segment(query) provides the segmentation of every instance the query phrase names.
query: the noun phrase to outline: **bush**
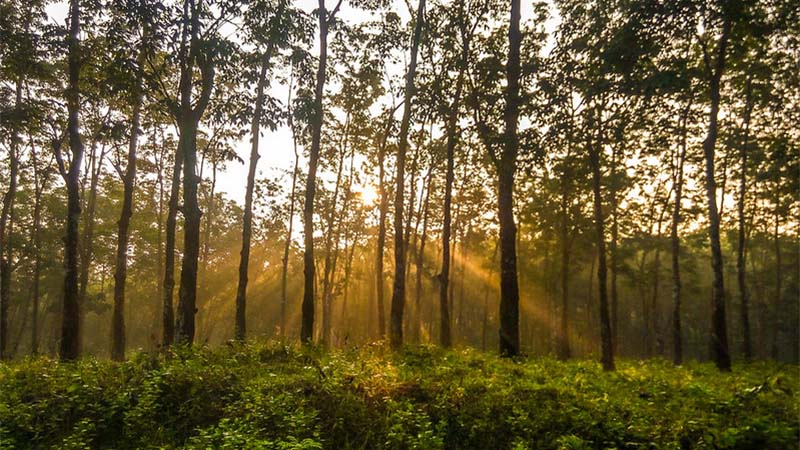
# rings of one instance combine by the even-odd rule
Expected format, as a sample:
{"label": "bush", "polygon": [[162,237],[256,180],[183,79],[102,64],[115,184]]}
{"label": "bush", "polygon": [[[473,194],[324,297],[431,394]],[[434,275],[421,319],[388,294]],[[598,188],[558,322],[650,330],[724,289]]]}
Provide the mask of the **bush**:
{"label": "bush", "polygon": [[617,373],[603,373],[597,363],[586,361],[558,362],[547,358],[512,361],[473,351],[445,351],[431,347],[415,347],[393,354],[380,347],[324,353],[317,349],[257,343],[214,350],[178,348],[161,355],[136,354],[122,364],[89,359],[66,364],[40,357],[0,365],[0,448],[115,448],[348,449],[575,449],[609,448],[626,449],[658,448],[795,449],[799,438],[800,396],[797,367],[762,363],[735,366],[733,373],[720,373],[708,364],[692,364],[677,368],[663,361],[620,361]]}

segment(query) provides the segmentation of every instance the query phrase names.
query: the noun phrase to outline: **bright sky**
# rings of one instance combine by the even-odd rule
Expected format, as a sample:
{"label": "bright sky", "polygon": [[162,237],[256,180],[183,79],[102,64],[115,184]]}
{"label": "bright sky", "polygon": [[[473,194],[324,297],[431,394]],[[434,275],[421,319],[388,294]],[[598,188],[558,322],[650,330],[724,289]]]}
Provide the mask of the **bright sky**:
{"label": "bright sky", "polygon": [[[276,178],[291,170],[294,162],[293,144],[290,129],[286,126],[281,126],[274,132],[267,130],[263,132],[260,142],[260,150],[261,158],[259,163],[258,178],[266,177]],[[243,203],[246,177],[248,168],[247,163],[230,162],[224,173],[218,175],[217,188],[239,203]],[[348,23],[357,23],[365,20],[369,17],[369,13],[349,7],[347,0],[343,0],[342,6],[338,17]],[[69,7],[65,1],[48,5],[47,12],[52,21],[64,24]],[[250,151],[250,135],[236,144],[236,149],[239,156],[247,162]],[[270,94],[285,103],[288,95],[288,87],[276,84],[271,89]],[[407,21],[410,16],[406,1],[394,0],[394,11]],[[306,12],[310,13],[319,6],[317,0],[296,0],[296,4]],[[522,19],[525,20],[532,15],[532,2],[526,0],[522,5]],[[334,0],[327,0],[329,9],[336,5]],[[371,196],[373,192],[365,192],[365,196]],[[313,53],[318,54],[318,47],[314,48]],[[356,191],[364,189],[355,186]],[[416,3],[412,1],[412,6],[416,7]],[[357,161],[356,168],[361,165]]]}

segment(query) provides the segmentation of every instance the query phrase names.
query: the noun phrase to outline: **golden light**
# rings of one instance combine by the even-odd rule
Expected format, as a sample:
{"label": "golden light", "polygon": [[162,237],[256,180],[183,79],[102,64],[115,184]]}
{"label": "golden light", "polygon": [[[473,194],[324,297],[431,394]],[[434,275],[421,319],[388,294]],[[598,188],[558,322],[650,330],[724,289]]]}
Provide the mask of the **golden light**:
{"label": "golden light", "polygon": [[361,187],[360,194],[361,202],[366,206],[373,206],[377,201],[379,197],[379,194],[374,186],[370,185],[366,185]]}

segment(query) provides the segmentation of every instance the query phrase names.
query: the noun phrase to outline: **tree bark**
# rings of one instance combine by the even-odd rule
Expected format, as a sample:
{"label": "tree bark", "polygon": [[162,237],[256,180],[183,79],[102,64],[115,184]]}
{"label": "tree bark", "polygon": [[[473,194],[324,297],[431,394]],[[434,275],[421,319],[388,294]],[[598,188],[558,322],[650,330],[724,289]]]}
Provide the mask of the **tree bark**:
{"label": "tree bark", "polygon": [[309,168],[307,176],[303,220],[304,218],[304,294],[302,306],[301,337],[301,342],[309,343],[313,340],[315,299],[315,273],[313,225],[314,213],[314,203],[316,188],[317,167],[319,162],[321,142],[321,131],[324,119],[323,100],[327,61],[327,50],[328,28],[338,9],[338,5],[330,15],[325,7],[325,0],[319,0],[318,18],[319,24],[320,53],[316,81],[313,118],[312,119],[312,141],[309,156]]}
{"label": "tree bark", "polygon": [[[129,233],[130,222],[133,212],[133,199],[136,171],[137,152],[140,123],[140,115],[142,99],[141,82],[137,82],[132,117],[131,133],[125,171],[122,177],[123,185],[123,204],[118,226],[118,235],[114,281],[114,299],[112,321],[112,337],[111,358],[116,361],[121,361],[125,359],[126,337],[124,314],[125,292],[127,272]],[[143,62],[140,55],[140,62]]]}
{"label": "tree bark", "polygon": [[384,257],[386,234],[386,218],[388,210],[388,195],[386,187],[385,166],[385,156],[387,140],[390,133],[392,120],[392,111],[387,118],[387,122],[386,129],[381,142],[378,153],[379,171],[379,192],[380,196],[379,205],[379,215],[378,232],[376,248],[376,296],[378,320],[378,335],[379,339],[385,339],[386,335],[386,322],[384,304],[385,289],[384,288]]}
{"label": "tree bark", "polygon": [[498,177],[498,216],[500,229],[501,283],[499,349],[501,356],[510,357],[518,355],[520,351],[519,334],[519,293],[516,248],[516,228],[513,209],[513,195],[517,156],[519,143],[517,133],[520,101],[519,94],[519,83],[521,75],[520,52],[522,37],[520,30],[520,0],[511,0],[510,25],[508,33],[509,45],[509,53],[506,69],[507,81],[504,117],[505,127],[503,152],[497,163]]}
{"label": "tree bark", "polygon": [[[184,244],[175,339],[177,343],[191,345],[194,339],[197,291],[197,277],[200,246],[200,233],[201,211],[199,207],[197,194],[199,179],[195,172],[197,161],[197,134],[199,121],[208,104],[214,81],[214,67],[209,55],[201,53],[199,37],[200,6],[194,4],[193,0],[186,0],[184,4],[184,35],[180,58],[181,68],[179,88],[180,97],[177,118],[180,136],[178,146],[183,158],[183,190]],[[192,105],[193,73],[196,62],[200,70],[202,87],[196,105]],[[189,39],[188,48],[185,42]]]}
{"label": "tree bark", "polygon": [[[259,158],[260,127],[263,110],[264,91],[266,87],[267,77],[272,51],[272,44],[270,43],[263,58],[258,79],[254,112],[251,124],[251,149],[246,187],[242,232],[242,245],[240,253],[240,259],[236,300],[235,325],[234,335],[237,340],[243,341],[246,336],[246,303],[250,249],[252,230],[252,205],[256,171]],[[282,292],[286,292],[284,286]]]}
{"label": "tree bark", "polygon": [[280,331],[282,336],[286,336],[286,316],[287,294],[288,261],[293,229],[293,220],[294,216],[297,180],[299,160],[299,154],[297,146],[297,135],[293,119],[293,113],[291,107],[291,96],[292,88],[290,80],[289,93],[289,98],[287,102],[288,112],[288,124],[292,133],[293,148],[295,159],[292,174],[292,186],[289,200],[290,204],[287,233],[284,248],[282,260],[281,287]]}
{"label": "tree bark", "polygon": [[348,113],[345,123],[344,132],[337,167],[337,173],[331,206],[328,214],[325,235],[325,254],[323,270],[322,315],[322,345],[326,347],[330,346],[331,342],[332,300],[332,286],[335,270],[333,260],[338,252],[338,234],[338,227],[334,226],[337,221],[337,211],[342,174],[348,139],[349,115]]}
{"label": "tree bark", "polygon": [[67,127],[71,154],[71,162],[66,170],[59,145],[56,151],[59,167],[67,188],[67,220],[65,241],[65,270],[61,341],[60,346],[60,358],[65,361],[74,360],[79,356],[80,340],[80,312],[78,282],[79,225],[81,209],[80,202],[80,170],[82,163],[84,149],[80,134],[79,110],[80,106],[79,79],[80,65],[80,44],[79,40],[80,24],[80,0],[70,0],[70,23],[68,41],[68,87],[66,94],[68,117]]}
{"label": "tree bark", "polygon": [[31,339],[31,355],[37,355],[39,350],[39,335],[38,337],[39,324],[41,268],[41,222],[42,196],[48,177],[46,170],[44,174],[39,167],[39,163],[33,139],[31,138],[31,155],[34,174],[34,198],[32,232],[32,240],[34,248],[34,267],[32,287],[32,316]]}
{"label": "tree bark", "polygon": [[609,267],[611,276],[610,284],[611,292],[611,336],[614,353],[618,353],[619,343],[619,311],[618,274],[618,247],[619,233],[616,171],[617,161],[617,145],[612,147],[612,158],[609,177],[609,200],[611,212],[611,238],[609,251],[610,263]]}
{"label": "tree bark", "polygon": [[[561,290],[561,311],[560,324],[558,332],[557,356],[562,360],[568,360],[571,356],[569,337],[569,280],[571,249],[569,218],[570,190],[569,185],[572,175],[569,171],[565,171],[562,175],[561,184],[561,192],[560,207],[561,211],[559,225],[559,237],[561,248],[561,268],[560,272]],[[570,152],[568,151],[565,161],[570,159]]]}
{"label": "tree bark", "polygon": [[415,330],[417,343],[421,343],[422,317],[421,305],[422,289],[423,291],[422,281],[424,269],[424,261],[425,249],[428,237],[427,235],[429,216],[429,207],[430,197],[433,181],[433,172],[431,167],[428,174],[428,178],[422,214],[422,231],[420,239],[419,246],[417,250],[416,267],[415,306],[416,316]]}
{"label": "tree bark", "polygon": [[770,350],[771,358],[777,361],[779,357],[778,339],[781,325],[782,282],[783,277],[782,268],[782,254],[780,244],[780,236],[779,232],[780,224],[780,186],[776,183],[775,187],[774,220],[773,236],[775,259],[775,285],[773,307],[773,318]]}
{"label": "tree bark", "polygon": [[746,278],[746,241],[745,208],[747,193],[747,150],[749,142],[749,134],[750,118],[752,109],[751,78],[746,79],[745,96],[744,129],[743,141],[739,150],[740,160],[739,196],[737,208],[738,216],[737,266],[737,279],[740,297],[740,315],[743,338],[743,352],[745,360],[752,359],[752,348],[749,311],[749,299]]}
{"label": "tree bark", "polygon": [[[3,197],[2,208],[2,215],[0,215],[0,360],[5,359],[9,356],[7,352],[8,346],[8,313],[11,297],[12,248],[9,237],[14,219],[13,215],[14,203],[17,191],[19,164],[19,148],[20,144],[19,125],[14,123],[9,150],[10,169],[9,174],[9,187]],[[19,111],[22,99],[22,78],[18,77],[15,90],[15,109]]]}
{"label": "tree bark", "polygon": [[730,31],[730,22],[726,17],[723,24],[723,29],[718,46],[718,52],[715,70],[711,68],[709,60],[706,63],[710,77],[710,95],[711,103],[707,136],[703,144],[703,148],[705,163],[706,193],[708,205],[709,234],[713,276],[711,307],[712,314],[711,341],[712,357],[717,367],[723,371],[731,371],[731,364],[728,345],[724,293],[723,264],[720,237],[720,217],[717,207],[715,174],[714,167],[715,147],[717,139],[718,129],[717,123],[720,100],[720,83],[724,68],[728,38]]}
{"label": "tree bark", "polygon": [[680,241],[678,230],[681,219],[681,205],[684,180],[684,164],[687,150],[688,124],[688,118],[693,101],[693,91],[681,116],[681,138],[680,149],[675,162],[674,195],[674,201],[670,234],[671,248],[672,283],[672,301],[673,305],[672,316],[673,360],[674,365],[681,365],[683,361],[683,353],[681,319],[681,291],[682,285],[680,271]]}
{"label": "tree bark", "polygon": [[414,78],[415,80],[418,52],[424,18],[425,0],[419,0],[416,17],[416,22],[411,47],[410,61],[406,76],[404,108],[398,140],[396,186],[394,202],[395,260],[395,273],[392,296],[390,320],[390,344],[393,349],[399,349],[403,343],[403,318],[405,302],[406,247],[404,242],[403,225],[405,163],[407,149],[413,97],[415,93]]}
{"label": "tree bark", "polygon": [[105,143],[101,148],[99,158],[97,154],[97,143],[100,127],[97,131],[93,136],[92,145],[90,146],[88,174],[90,177],[90,183],[88,196],[85,200],[85,220],[83,234],[79,244],[80,260],[79,287],[79,303],[81,307],[81,327],[83,327],[87,310],[87,293],[89,281],[89,274],[94,256],[93,247],[98,185],[103,166],[103,161],[107,151]]}
{"label": "tree bark", "polygon": [[597,121],[598,141],[592,144],[591,137],[588,144],[589,156],[592,173],[596,243],[598,258],[598,270],[597,268],[600,314],[601,348],[602,352],[601,361],[604,371],[611,371],[615,370],[613,343],[608,301],[607,284],[606,249],[604,230],[604,217],[602,206],[600,157],[602,146],[602,115],[598,114]]}
{"label": "tree bark", "polygon": [[163,307],[163,320],[162,345],[166,347],[171,346],[175,339],[175,321],[173,303],[174,286],[176,234],[178,207],[180,192],[183,156],[181,151],[178,147],[175,152],[171,182],[171,189],[168,204],[168,209],[166,222],[164,276],[162,295]]}
{"label": "tree bark", "polygon": [[459,69],[454,96],[451,104],[447,126],[446,166],[442,237],[442,268],[439,276],[440,288],[440,342],[443,347],[448,348],[452,345],[452,341],[450,325],[450,312],[448,308],[448,290],[450,278],[450,251],[452,191],[454,180],[454,168],[455,150],[458,140],[457,128],[458,116],[469,52],[469,38],[465,32],[466,26],[463,8],[463,4],[459,3],[461,19],[462,50]]}

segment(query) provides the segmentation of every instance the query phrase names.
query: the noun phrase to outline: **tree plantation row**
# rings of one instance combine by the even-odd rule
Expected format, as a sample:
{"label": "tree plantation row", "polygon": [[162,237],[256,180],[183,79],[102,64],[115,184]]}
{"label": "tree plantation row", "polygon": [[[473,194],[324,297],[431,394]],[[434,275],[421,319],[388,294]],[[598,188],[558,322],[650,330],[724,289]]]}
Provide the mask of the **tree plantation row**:
{"label": "tree plantation row", "polygon": [[130,349],[154,350],[177,344],[213,344],[262,336],[344,348],[385,338],[393,349],[415,342],[499,350],[501,355],[539,354],[600,359],[605,370],[615,370],[615,357],[665,357],[680,365],[685,359],[712,359],[720,370],[731,370],[731,358],[798,361],[800,340],[800,5],[788,0],[581,1],[419,0],[403,4],[386,0],[167,0],[70,0],[68,4],[38,0],[8,0],[0,4],[0,176],[3,199],[0,223],[0,358],[46,353],[71,361],[86,353],[123,360]]}

